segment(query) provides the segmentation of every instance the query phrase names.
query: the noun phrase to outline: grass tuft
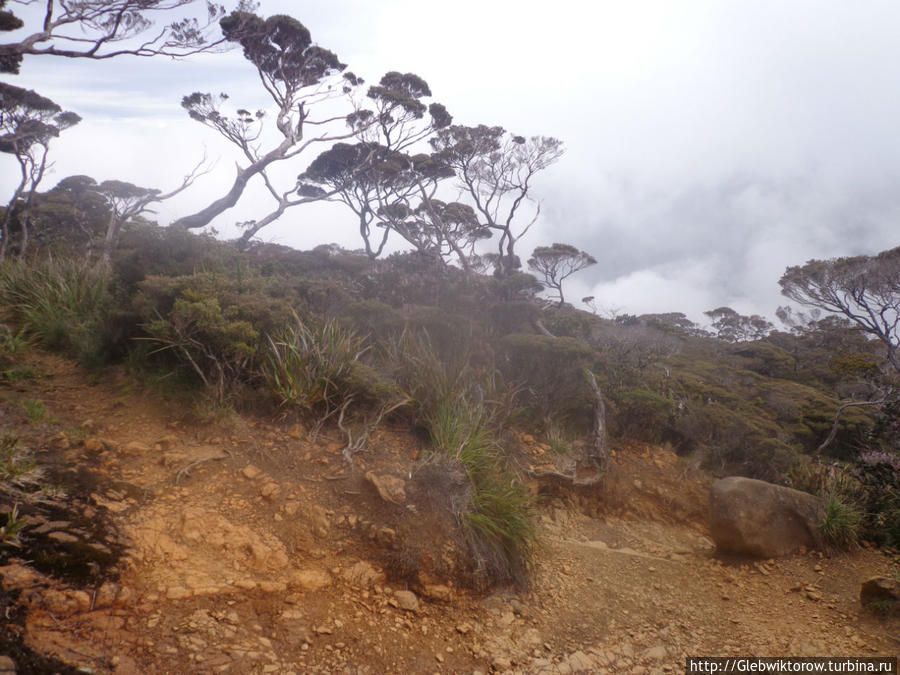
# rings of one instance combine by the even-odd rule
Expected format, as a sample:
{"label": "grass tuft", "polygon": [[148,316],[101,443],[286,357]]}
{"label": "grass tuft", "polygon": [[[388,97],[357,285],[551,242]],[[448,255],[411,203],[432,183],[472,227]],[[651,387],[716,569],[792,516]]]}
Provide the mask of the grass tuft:
{"label": "grass tuft", "polygon": [[863,516],[857,507],[835,492],[825,495],[825,512],[821,526],[822,535],[828,545],[837,548],[848,548],[854,545],[858,540],[860,527],[863,521]]}

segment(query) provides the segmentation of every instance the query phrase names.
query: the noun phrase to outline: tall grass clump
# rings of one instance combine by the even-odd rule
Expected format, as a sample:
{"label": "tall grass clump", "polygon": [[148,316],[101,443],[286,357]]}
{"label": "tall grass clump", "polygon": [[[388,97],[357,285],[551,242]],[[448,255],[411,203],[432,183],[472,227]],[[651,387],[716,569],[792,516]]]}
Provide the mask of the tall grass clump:
{"label": "tall grass clump", "polygon": [[49,259],[41,261],[7,261],[0,268],[0,303],[8,309],[11,319],[17,323],[26,334],[48,349],[65,352],[86,365],[95,365],[102,360],[108,319],[114,303],[107,273],[89,266],[78,259]]}
{"label": "tall grass clump", "polygon": [[498,581],[525,582],[531,564],[536,538],[532,500],[512,469],[502,443],[502,428],[515,413],[514,396],[501,380],[488,369],[472,367],[464,351],[442,360],[425,332],[415,335],[404,334],[388,348],[388,352],[397,369],[398,380],[414,403],[416,419],[428,432],[432,448],[427,461],[446,466],[446,475],[465,474],[467,488],[451,499],[466,548],[472,560],[475,582],[487,584]]}
{"label": "tall grass clump", "polygon": [[860,529],[863,522],[863,515],[857,507],[837,493],[830,493],[825,496],[824,501],[825,510],[820,529],[826,544],[835,548],[848,548],[852,546],[858,541]]}
{"label": "tall grass clump", "polygon": [[326,415],[339,408],[342,402],[349,395],[348,388],[354,369],[354,365],[367,350],[364,338],[352,331],[344,328],[335,320],[331,319],[315,324],[306,323],[295,313],[295,322],[268,339],[267,350],[262,365],[262,372],[269,386],[286,406],[294,406],[307,413],[324,410]]}

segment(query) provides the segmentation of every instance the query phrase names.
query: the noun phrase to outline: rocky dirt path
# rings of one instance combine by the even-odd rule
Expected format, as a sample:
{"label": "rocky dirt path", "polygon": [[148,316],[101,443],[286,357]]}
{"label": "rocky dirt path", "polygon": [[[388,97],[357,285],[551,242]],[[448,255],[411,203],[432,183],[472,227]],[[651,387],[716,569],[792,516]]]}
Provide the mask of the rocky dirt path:
{"label": "rocky dirt path", "polygon": [[[402,534],[391,514],[416,505],[386,503],[364,474],[403,476],[420,452],[419,441],[398,429],[379,432],[351,471],[341,454],[342,440],[325,432],[312,442],[304,428],[250,423],[238,419],[203,427],[187,425],[182,404],[130,391],[129,380],[94,382],[64,360],[35,355],[39,379],[0,389],[0,411],[5,428],[20,435],[48,465],[68,467],[70,515],[58,518],[45,509],[30,516],[32,533],[41,529],[70,554],[67,566],[86,545],[95,555],[85,575],[61,575],[50,565],[37,570],[14,550],[4,550],[1,571],[6,606],[20,621],[10,629],[34,650],[101,673],[264,673],[511,672],[534,673],[617,672],[640,674],[679,672],[688,655],[896,655],[900,649],[900,620],[876,618],[862,611],[857,600],[860,581],[891,569],[891,557],[866,549],[830,557],[814,553],[776,561],[752,563],[718,558],[703,524],[706,477],[691,473],[675,455],[662,449],[633,446],[618,449],[614,469],[602,490],[546,497],[541,508],[542,545],[530,592],[497,591],[486,597],[465,592],[444,579],[423,579],[411,586],[393,574],[398,564],[390,555]],[[23,413],[22,400],[41,401],[49,413],[37,424]],[[522,451],[538,460],[545,449],[526,436]],[[119,573],[102,578],[105,548]],[[111,523],[107,529],[88,527],[90,523]]]}

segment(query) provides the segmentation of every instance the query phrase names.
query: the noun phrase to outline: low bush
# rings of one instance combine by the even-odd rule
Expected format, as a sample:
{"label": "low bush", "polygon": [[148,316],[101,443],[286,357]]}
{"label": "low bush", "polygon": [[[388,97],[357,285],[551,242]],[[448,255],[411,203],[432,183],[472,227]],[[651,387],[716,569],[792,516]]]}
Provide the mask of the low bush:
{"label": "low bush", "polygon": [[179,366],[193,373],[220,403],[240,388],[254,385],[266,335],[275,334],[292,320],[290,304],[276,293],[273,282],[245,269],[238,268],[228,273],[202,272],[176,277],[150,276],[139,284],[139,292],[134,301],[135,312],[142,318],[145,337],[159,347],[153,353],[166,367]]}

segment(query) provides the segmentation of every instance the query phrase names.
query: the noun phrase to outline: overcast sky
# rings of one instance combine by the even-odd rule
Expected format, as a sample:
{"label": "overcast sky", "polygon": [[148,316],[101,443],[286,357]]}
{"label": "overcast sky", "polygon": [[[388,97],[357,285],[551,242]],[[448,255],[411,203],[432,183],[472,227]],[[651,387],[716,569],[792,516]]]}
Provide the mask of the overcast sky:
{"label": "overcast sky", "polygon": [[[553,2],[460,0],[450,3],[404,0],[261,0],[260,14],[290,13],[306,25],[318,43],[336,52],[349,68],[373,83],[388,69],[419,73],[460,124],[499,124],[522,135],[552,135],[564,141],[567,152],[535,185],[543,215],[519,251],[524,260],[535,245],[568,242],[593,254],[599,263],[571,280],[566,296],[574,300],[592,294],[600,306],[632,313],[683,311],[698,320],[706,310],[724,305],[772,317],[780,299],[777,281],[786,267],[813,258],[870,253],[897,246],[900,211],[900,5],[892,0],[708,0],[557,0]],[[157,218],[163,224],[205,205],[231,181],[235,157],[222,139],[188,118],[179,105],[182,95],[197,91],[228,92],[237,104],[255,108],[266,103],[253,71],[238,52],[183,61],[126,58],[102,63],[27,57],[20,76],[3,76],[4,81],[36,90],[83,116],[82,124],[64,133],[51,150],[57,165],[43,188],[70,174],[83,173],[100,180],[115,178],[167,190],[205,153],[219,164],[190,191],[160,208]],[[259,234],[265,240],[306,248],[329,241],[359,247],[352,214],[336,205],[297,208]],[[223,236],[236,236],[235,223],[268,213],[264,193],[253,191],[214,223]],[[0,156],[0,200],[11,194],[16,165]],[[285,170],[287,179],[302,171],[318,150]]]}

